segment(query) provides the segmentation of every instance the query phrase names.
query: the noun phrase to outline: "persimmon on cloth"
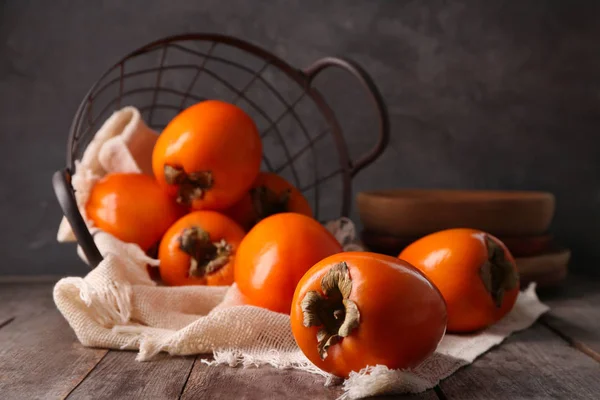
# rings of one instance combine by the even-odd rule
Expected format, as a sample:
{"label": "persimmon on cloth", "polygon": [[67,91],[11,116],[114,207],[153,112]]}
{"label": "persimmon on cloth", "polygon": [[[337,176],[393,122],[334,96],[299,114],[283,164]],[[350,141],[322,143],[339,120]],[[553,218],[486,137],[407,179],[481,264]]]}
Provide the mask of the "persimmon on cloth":
{"label": "persimmon on cloth", "polygon": [[[132,106],[128,106],[116,111],[107,119],[96,133],[86,148],[81,159],[75,162],[76,168],[71,180],[75,193],[76,200],[83,217],[88,222],[84,206],[87,202],[91,188],[100,178],[111,172],[130,173],[142,173],[152,176],[152,151],[159,134],[148,127],[143,120],[138,109]],[[57,236],[58,242],[74,242],[76,239],[65,217],[62,217]]]}
{"label": "persimmon on cloth", "polygon": [[[161,351],[176,355],[214,353],[213,363],[234,366],[270,365],[277,368],[295,368],[324,376],[323,384],[337,380],[313,366],[297,346],[291,331],[289,315],[245,304],[243,297],[236,286],[196,286],[160,287],[147,276],[146,265],[157,263],[145,255],[138,246],[122,242],[102,231],[93,236],[105,259],[84,278],[72,277],[61,279],[54,288],[55,303],[76,334],[79,341],[86,346],[116,349],[139,350],[138,360],[150,360]],[[446,334],[435,353],[412,371],[390,370],[382,366],[374,366],[360,372],[352,373],[343,385],[348,399],[386,393],[417,393],[433,387],[442,379],[467,364],[514,332],[527,328],[549,308],[538,301],[533,285],[519,295],[513,310],[500,322],[477,334],[463,335]]]}
{"label": "persimmon on cloth", "polygon": [[[195,286],[161,287],[148,277],[147,265],[157,265],[157,261],[146,256],[139,246],[123,242],[106,233],[93,229],[95,242],[105,259],[85,277],[70,277],[59,280],[54,289],[54,302],[83,345],[104,348],[139,350],[138,360],[150,360],[161,351],[176,355],[214,353],[214,364],[254,366],[267,364],[277,368],[296,368],[324,376],[323,382],[341,382],[317,368],[308,360],[297,346],[291,331],[289,316],[258,307],[245,305],[244,299],[236,286]],[[533,285],[520,294],[512,311],[498,323],[476,334],[466,335],[446,335],[435,353],[416,368],[404,371],[375,366],[351,374],[344,384],[345,398],[352,399],[387,393],[415,393],[434,387],[438,382],[503,340],[513,332],[527,328],[549,308],[537,300]],[[347,251],[361,250],[360,244],[356,242],[354,227],[349,219],[339,219],[325,225]],[[83,188],[94,175],[89,171],[79,176]],[[132,150],[127,145],[120,149],[126,152]],[[112,138],[124,132],[112,132]],[[105,174],[105,170],[97,169],[97,174]],[[96,148],[93,159],[98,164]],[[140,119],[135,126],[143,127]]]}

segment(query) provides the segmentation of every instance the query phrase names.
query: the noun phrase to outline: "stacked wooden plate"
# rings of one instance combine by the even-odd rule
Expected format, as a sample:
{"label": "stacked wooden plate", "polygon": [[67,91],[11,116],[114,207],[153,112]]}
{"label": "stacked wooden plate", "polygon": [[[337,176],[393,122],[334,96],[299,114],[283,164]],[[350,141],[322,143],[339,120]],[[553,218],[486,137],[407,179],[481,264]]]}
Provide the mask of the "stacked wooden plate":
{"label": "stacked wooden plate", "polygon": [[360,217],[363,225],[362,240],[366,247],[373,251],[397,256],[404,247],[421,237],[440,230],[461,227],[480,229],[497,237],[505,243],[517,261],[523,285],[536,280],[539,286],[551,286],[566,278],[570,251],[558,245],[548,230],[553,218],[555,209],[555,198],[551,193],[530,191],[474,191],[452,190],[409,190],[385,190],[359,193],[357,200]]}

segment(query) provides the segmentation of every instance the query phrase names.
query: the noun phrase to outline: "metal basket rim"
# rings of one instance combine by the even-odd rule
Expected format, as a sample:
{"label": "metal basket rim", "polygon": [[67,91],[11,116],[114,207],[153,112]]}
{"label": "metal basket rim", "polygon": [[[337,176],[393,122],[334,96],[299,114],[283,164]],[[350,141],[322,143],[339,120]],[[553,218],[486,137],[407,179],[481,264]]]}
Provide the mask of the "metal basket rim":
{"label": "metal basket rim", "polygon": [[[71,152],[71,144],[75,139],[75,137],[81,116],[85,107],[92,95],[104,79],[117,68],[126,61],[132,58],[146,53],[159,46],[162,46],[171,42],[184,41],[209,41],[223,43],[251,53],[256,54],[266,60],[270,64],[275,66],[291,78],[305,90],[310,95],[320,97],[322,101],[326,104],[323,98],[315,88],[310,87],[309,79],[302,69],[296,68],[279,57],[261,47],[250,42],[233,36],[216,33],[208,33],[198,32],[196,33],[190,33],[173,35],[158,39],[144,45],[122,57],[116,62],[110,65],[94,82],[85,94],[76,111],[70,126],[67,145],[67,158],[66,163],[69,169],[74,169],[74,162]],[[326,106],[335,118],[335,115],[327,104]]]}

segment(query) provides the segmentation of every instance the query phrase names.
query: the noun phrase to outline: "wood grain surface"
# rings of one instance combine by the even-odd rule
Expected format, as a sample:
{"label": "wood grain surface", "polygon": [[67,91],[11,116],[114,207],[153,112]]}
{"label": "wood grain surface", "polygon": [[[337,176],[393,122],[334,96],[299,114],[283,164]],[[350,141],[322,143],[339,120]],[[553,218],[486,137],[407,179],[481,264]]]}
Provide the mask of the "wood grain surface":
{"label": "wood grain surface", "polygon": [[[135,362],[135,352],[92,349],[81,346],[70,328],[55,308],[52,298],[52,284],[28,283],[24,284],[0,284],[0,399],[94,399],[99,398],[122,399],[293,399],[336,399],[342,393],[341,386],[325,387],[323,377],[293,370],[279,370],[268,367],[252,368],[208,367],[199,357],[175,357],[164,354],[149,362]],[[542,291],[540,296],[553,310],[531,328],[515,335],[442,382],[439,388],[418,395],[377,397],[383,399],[539,399],[556,398],[577,399],[596,398],[600,390],[600,359],[596,356],[600,348],[600,295],[597,282],[571,276],[560,288]]]}
{"label": "wood grain surface", "polygon": [[574,347],[600,362],[600,283],[592,279],[576,276],[572,276],[563,284],[555,288],[540,292],[540,298],[551,307],[551,311],[541,318],[541,322],[560,336]]}
{"label": "wood grain surface", "polygon": [[330,387],[324,387],[324,378],[316,375],[300,371],[288,370],[281,370],[269,367],[249,368],[210,367],[199,360],[195,364],[181,399],[211,399],[215,398],[253,400],[273,398],[288,399],[335,399],[342,394],[341,386]]}
{"label": "wood grain surface", "polygon": [[454,399],[558,399],[595,399],[600,391],[600,364],[570,346],[543,325],[536,324],[532,328],[514,335],[497,348],[484,355],[473,364],[460,370],[440,384],[447,398]]}
{"label": "wood grain surface", "polygon": [[173,357],[165,354],[161,354],[151,361],[139,362],[135,360],[136,352],[126,351],[110,351],[86,378],[66,397],[70,400],[77,399],[154,399],[159,400],[178,399],[190,373],[195,357]]}
{"label": "wood grain surface", "polygon": [[56,309],[52,299],[52,286],[47,284],[32,284],[28,285],[0,285],[0,302],[4,313],[13,313],[14,320],[0,329],[0,396],[3,400],[16,399],[49,399],[62,398],[74,387],[82,381],[107,352],[106,350],[85,348],[78,343],[72,330]]}
{"label": "wood grain surface", "polygon": [[[325,378],[301,371],[293,370],[281,370],[265,366],[265,367],[232,368],[228,367],[210,367],[198,360],[195,364],[181,399],[236,399],[251,400],[274,399],[321,400],[336,400],[342,393],[341,385],[324,387]],[[414,395],[377,397],[377,399],[394,399],[437,400],[438,398],[433,389],[424,393]]]}

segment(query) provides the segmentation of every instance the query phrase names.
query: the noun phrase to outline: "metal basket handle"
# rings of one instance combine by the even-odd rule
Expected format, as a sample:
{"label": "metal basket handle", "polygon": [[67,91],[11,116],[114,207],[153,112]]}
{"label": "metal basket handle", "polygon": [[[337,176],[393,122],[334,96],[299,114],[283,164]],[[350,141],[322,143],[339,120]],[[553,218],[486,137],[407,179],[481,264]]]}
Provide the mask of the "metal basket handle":
{"label": "metal basket handle", "polygon": [[333,67],[341,68],[349,73],[357,79],[368,92],[379,117],[379,135],[378,140],[374,147],[363,155],[356,161],[352,162],[351,173],[352,177],[375,160],[383,151],[389,142],[389,121],[387,108],[383,99],[377,87],[369,74],[356,63],[348,59],[333,57],[325,57],[317,61],[303,71],[308,78],[308,85],[323,71],[328,68]]}
{"label": "metal basket handle", "polygon": [[92,268],[96,267],[103,259],[103,258],[94,241],[93,237],[88,228],[82,216],[77,207],[77,203],[70,183],[71,177],[70,170],[66,169],[55,172],[52,179],[53,188],[64,215],[69,223],[79,245],[83,251],[88,262]]}

